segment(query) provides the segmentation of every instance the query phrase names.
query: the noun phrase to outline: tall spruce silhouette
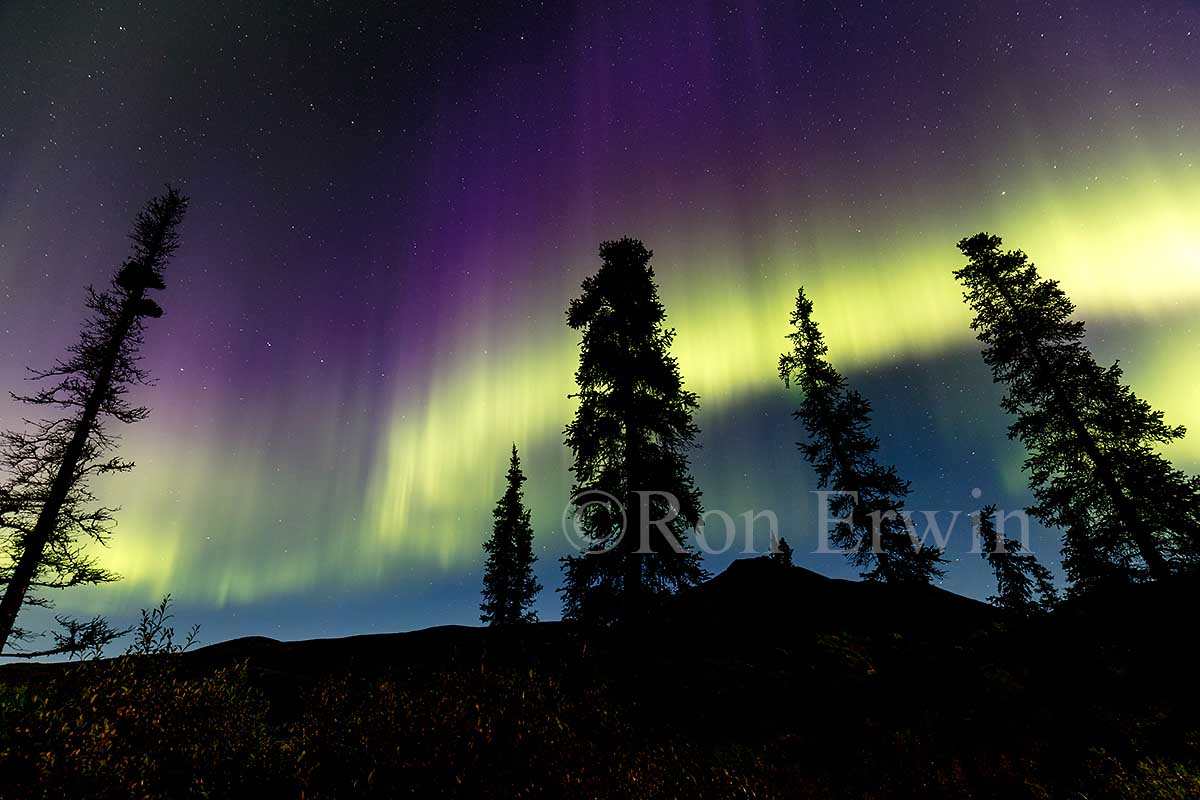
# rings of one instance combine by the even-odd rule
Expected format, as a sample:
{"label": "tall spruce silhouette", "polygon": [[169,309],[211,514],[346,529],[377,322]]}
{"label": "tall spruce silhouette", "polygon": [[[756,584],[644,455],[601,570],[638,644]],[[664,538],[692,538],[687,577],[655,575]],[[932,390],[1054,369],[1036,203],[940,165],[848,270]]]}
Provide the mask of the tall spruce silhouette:
{"label": "tall spruce silhouette", "polygon": [[904,500],[909,491],[909,483],[900,478],[894,466],[882,466],[877,459],[878,440],[869,434],[871,405],[827,360],[828,347],[812,315],[813,305],[801,286],[790,320],[793,330],[787,337],[793,348],[779,357],[779,375],[786,387],[797,386],[805,396],[793,416],[803,423],[809,441],[797,445],[816,472],[820,488],[834,493],[829,496],[831,517],[839,519],[830,534],[830,542],[845,552],[852,563],[863,568],[861,576],[869,580],[928,583],[945,573],[939,565],[945,562],[938,547],[921,547],[904,512]]}
{"label": "tall spruce silhouette", "polygon": [[1200,553],[1200,481],[1175,469],[1156,448],[1184,437],[1185,428],[1170,425],[1125,383],[1119,362],[1102,368],[1085,345],[1085,323],[1071,318],[1076,308],[1056,281],[1043,278],[1020,250],[1001,251],[1001,238],[983,233],[959,241],[958,247],[969,262],[953,274],[965,286],[964,299],[976,314],[972,324],[995,381],[1007,386],[1000,406],[1014,417],[1008,436],[1021,442],[1028,453],[1024,465],[1036,503],[1027,510],[1042,523],[1064,529],[1064,566],[1076,592],[1104,584],[1166,577],[1182,564],[1195,563]]}
{"label": "tall spruce silhouette", "polygon": [[579,409],[565,431],[565,443],[573,452],[573,489],[584,553],[564,558],[563,612],[565,618],[607,622],[640,614],[655,598],[698,583],[707,576],[686,534],[701,521],[701,496],[689,472],[688,450],[694,446],[698,430],[692,418],[699,405],[696,394],[685,389],[676,360],[669,354],[675,331],[664,326],[665,312],[659,298],[649,251],[639,240],[625,238],[600,244],[601,268],[582,282],[582,295],[572,301],[567,312],[568,326],[583,333],[577,375]]}
{"label": "tall spruce silhouette", "polygon": [[536,559],[533,553],[533,531],[530,520],[530,512],[524,507],[522,485],[527,480],[521,469],[517,448],[514,443],[506,477],[507,485],[493,512],[494,519],[493,532],[483,546],[487,554],[483,582],[480,620],[495,626],[538,621],[537,613],[530,609],[542,587],[535,577],[532,567]]}
{"label": "tall spruce silhouette", "polygon": [[1058,602],[1058,593],[1054,586],[1052,574],[1019,541],[1001,536],[995,525],[996,505],[988,505],[975,514],[975,527],[981,548],[981,554],[992,569],[997,583],[997,593],[988,599],[994,606],[1022,616],[1030,616],[1036,613],[1051,610]]}
{"label": "tall spruce silhouette", "polygon": [[129,470],[133,465],[111,455],[119,438],[105,426],[108,420],[129,424],[146,418],[148,410],[127,400],[131,388],[149,383],[148,373],[139,365],[145,319],[161,317],[162,310],[146,292],[164,289],[163,270],[180,244],[177,231],[187,206],[187,199],[169,185],[164,194],[151,200],[137,216],[132,235],[132,253],[102,292],[88,287],[86,304],[91,314],[66,359],[45,370],[33,371],[32,379],[51,382],[32,395],[13,397],[30,405],[58,409],[59,415],[29,424],[30,430],[5,432],[0,439],[0,459],[8,478],[0,489],[0,547],[11,563],[0,571],[5,590],[0,606],[0,653],[16,631],[17,616],[22,606],[49,604],[36,590],[113,581],[117,576],[101,568],[84,547],[88,541],[103,543],[110,537],[112,509],[98,508],[86,482],[92,476]]}

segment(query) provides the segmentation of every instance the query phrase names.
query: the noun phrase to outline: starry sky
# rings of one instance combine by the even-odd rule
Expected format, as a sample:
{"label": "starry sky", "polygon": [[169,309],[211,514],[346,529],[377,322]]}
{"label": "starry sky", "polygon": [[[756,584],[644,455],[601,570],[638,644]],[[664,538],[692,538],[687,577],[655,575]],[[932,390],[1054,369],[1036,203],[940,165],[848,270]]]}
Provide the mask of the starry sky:
{"label": "starry sky", "polygon": [[[562,312],[596,262],[598,241],[632,234],[651,246],[682,372],[702,403],[694,473],[709,509],[774,512],[803,565],[832,576],[854,575],[839,556],[816,554],[815,480],[795,449],[794,403],[774,374],[797,285],[808,287],[836,363],[873,402],[883,455],[913,482],[911,508],[968,512],[989,501],[1014,510],[1028,501],[1014,447],[953,278],[957,239],[985,228],[1024,250],[1076,300],[1100,359],[1120,358],[1134,387],[1175,422],[1200,427],[1193,366],[1200,347],[1200,3],[1186,2],[427,3],[34,3],[0,4],[0,388],[19,389],[26,367],[49,364],[76,335],[86,283],[102,283],[124,256],[131,216],[166,180],[178,183],[193,201],[144,354],[159,384],[137,393],[154,415],[126,431],[122,448],[138,469],[96,487],[122,511],[104,563],[124,576],[122,583],[60,595],[59,610],[128,618],[169,590],[183,627],[200,621],[205,641],[250,634],[303,638],[476,622],[482,548],[513,441],[523,452],[540,562],[543,618],[557,618],[562,515],[571,482],[561,432],[570,417],[577,339]],[[984,598],[991,586],[963,525],[951,539],[945,589]],[[1184,469],[1200,469],[1200,433],[1168,453]],[[1056,533],[1033,528],[1033,548],[1057,567]],[[0,426],[20,425],[21,408],[1,402]],[[716,572],[737,553],[709,558]]]}

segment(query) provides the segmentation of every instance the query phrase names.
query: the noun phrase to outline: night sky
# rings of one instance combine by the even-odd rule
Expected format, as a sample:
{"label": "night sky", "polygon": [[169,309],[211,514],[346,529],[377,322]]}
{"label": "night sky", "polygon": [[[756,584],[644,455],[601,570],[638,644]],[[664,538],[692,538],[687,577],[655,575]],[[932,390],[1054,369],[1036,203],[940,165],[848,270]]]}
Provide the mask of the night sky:
{"label": "night sky", "polygon": [[[118,623],[172,591],[181,628],[200,621],[205,642],[252,633],[292,639],[476,622],[483,542],[514,440],[523,453],[539,553],[543,618],[557,619],[561,517],[571,482],[561,432],[572,414],[577,335],[564,324],[564,308],[597,263],[598,241],[631,234],[651,246],[683,376],[702,404],[694,472],[708,508],[775,512],[802,565],[833,576],[855,575],[840,556],[811,554],[816,538],[815,480],[793,445],[801,433],[775,371],[797,285],[806,285],[838,366],[874,403],[883,452],[913,484],[910,508],[969,512],[989,501],[1011,510],[1027,503],[1020,462],[953,278],[958,238],[986,229],[1025,251],[1076,300],[1100,359],[1120,358],[1137,392],[1196,433],[1168,453],[1181,468],[1200,469],[1200,410],[1193,371],[1200,344],[1200,4],[1193,2],[957,3],[436,4],[417,12],[407,3],[12,3],[0,8],[0,389],[20,389],[25,367],[48,365],[76,337],[87,283],[102,283],[124,256],[133,213],[169,179],[193,199],[144,354],[159,384],[137,393],[154,415],[127,430],[122,450],[138,468],[97,488],[122,511],[105,563],[125,576],[119,584],[58,595],[60,611],[110,613]],[[951,540],[945,589],[985,598],[992,586],[962,522]],[[1057,569],[1057,533],[1034,529],[1034,550]],[[27,410],[0,403],[0,426],[14,427]],[[708,560],[717,572],[734,554]]]}

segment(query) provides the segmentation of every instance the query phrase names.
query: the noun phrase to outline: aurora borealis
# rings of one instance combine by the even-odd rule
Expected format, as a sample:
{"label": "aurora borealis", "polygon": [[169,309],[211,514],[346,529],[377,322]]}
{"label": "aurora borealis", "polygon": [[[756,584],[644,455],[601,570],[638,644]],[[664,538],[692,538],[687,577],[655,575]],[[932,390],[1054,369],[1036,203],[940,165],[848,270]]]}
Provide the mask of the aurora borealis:
{"label": "aurora borealis", "polygon": [[[182,620],[202,622],[206,641],[232,634],[327,635],[475,621],[483,540],[513,441],[523,452],[544,585],[557,586],[561,515],[571,481],[560,433],[570,416],[577,339],[562,318],[603,239],[635,235],[651,246],[683,376],[700,397],[702,444],[692,463],[708,508],[774,510],[803,565],[834,576],[852,574],[839,556],[815,556],[814,480],[792,445],[799,435],[775,367],[797,285],[807,286],[837,363],[874,403],[883,452],[913,483],[912,508],[973,510],[972,488],[1008,509],[1025,504],[1020,462],[952,277],[958,238],[986,228],[1027,253],[1076,300],[1101,360],[1120,358],[1136,391],[1194,433],[1169,454],[1181,468],[1200,470],[1200,414],[1192,369],[1200,347],[1200,7],[1194,3],[648,4],[445,5],[208,3],[150,9],[118,0],[107,5],[12,3],[0,7],[0,388],[17,389],[27,366],[49,364],[76,335],[86,283],[103,281],[125,254],[124,236],[136,208],[169,179],[193,200],[145,355],[159,383],[143,393],[153,417],[127,431],[123,449],[138,469],[98,488],[121,513],[106,561],[125,581],[60,596],[59,606],[126,614],[172,591]],[[986,596],[985,565],[952,539],[947,589]],[[1056,534],[1035,530],[1035,548],[1055,567]],[[22,408],[3,404],[0,425],[17,426]],[[545,592],[542,618],[557,616],[558,597]]]}

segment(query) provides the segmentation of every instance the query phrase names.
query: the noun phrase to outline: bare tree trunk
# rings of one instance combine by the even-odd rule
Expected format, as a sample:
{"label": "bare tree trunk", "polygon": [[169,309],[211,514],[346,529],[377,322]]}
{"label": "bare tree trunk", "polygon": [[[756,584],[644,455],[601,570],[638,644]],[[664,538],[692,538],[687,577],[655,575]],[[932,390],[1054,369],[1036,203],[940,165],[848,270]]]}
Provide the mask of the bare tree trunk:
{"label": "bare tree trunk", "polygon": [[631,379],[628,386],[623,389],[625,395],[624,446],[626,480],[625,517],[625,529],[621,544],[624,557],[623,604],[626,618],[637,615],[642,605],[643,560],[649,556],[640,553],[642,528],[641,497],[637,492],[645,488],[639,485],[640,476],[638,431],[633,423],[633,405],[636,400],[636,389]]}
{"label": "bare tree trunk", "polygon": [[0,603],[0,653],[4,650],[15,624],[16,619],[42,558],[44,549],[58,523],[59,514],[75,480],[78,464],[97,419],[104,398],[110,390],[113,372],[123,344],[137,315],[137,310],[144,296],[144,290],[139,289],[127,296],[123,302],[118,324],[108,345],[104,362],[90,393],[33,529],[27,538],[22,553]]}

